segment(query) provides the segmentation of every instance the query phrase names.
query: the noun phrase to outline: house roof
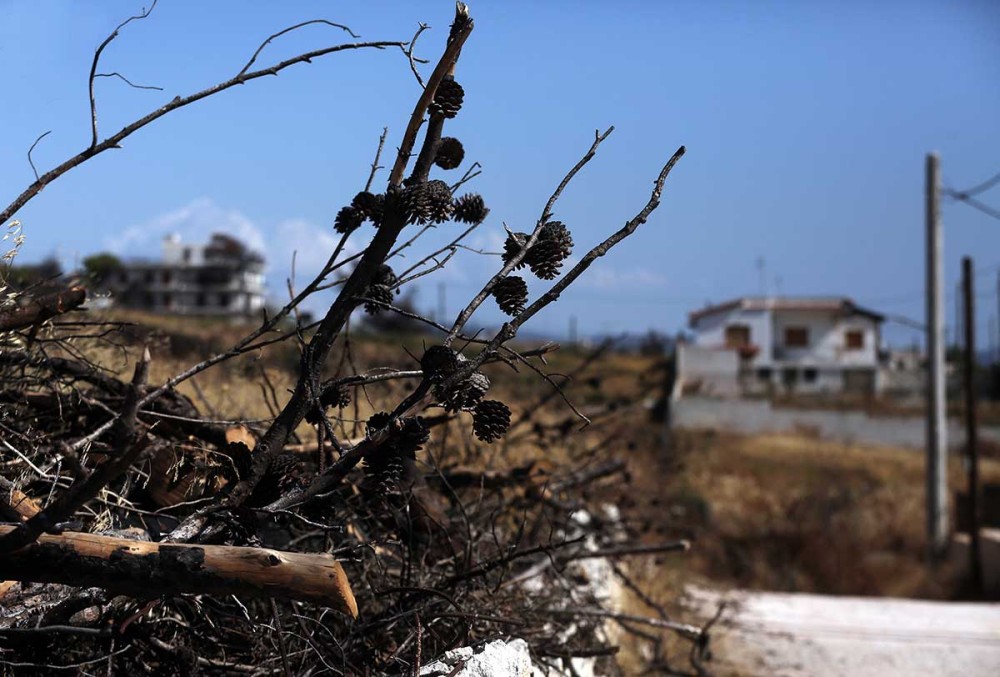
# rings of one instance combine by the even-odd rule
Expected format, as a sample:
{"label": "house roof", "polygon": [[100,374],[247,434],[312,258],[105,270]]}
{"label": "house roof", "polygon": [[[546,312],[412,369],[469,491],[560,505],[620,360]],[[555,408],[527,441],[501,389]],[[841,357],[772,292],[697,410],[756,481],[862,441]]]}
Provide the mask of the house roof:
{"label": "house roof", "polygon": [[709,305],[699,310],[689,313],[689,324],[693,325],[702,318],[736,309],[751,310],[824,311],[847,315],[860,315],[878,322],[884,321],[884,315],[858,305],[849,297],[741,297],[719,304]]}

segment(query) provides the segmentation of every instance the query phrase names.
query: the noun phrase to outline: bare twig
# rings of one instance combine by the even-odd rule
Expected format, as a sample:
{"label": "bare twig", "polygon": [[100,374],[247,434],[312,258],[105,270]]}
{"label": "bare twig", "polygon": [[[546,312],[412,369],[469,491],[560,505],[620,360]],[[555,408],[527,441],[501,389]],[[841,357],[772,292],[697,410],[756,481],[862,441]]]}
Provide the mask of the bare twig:
{"label": "bare twig", "polygon": [[263,41],[248,61],[238,73],[237,77],[241,76],[246,73],[256,60],[262,50],[276,38],[303,27],[316,24],[322,24],[341,29],[349,34],[352,38],[357,39],[361,37],[354,33],[351,29],[344,25],[336,23],[323,19],[313,19],[289,27],[273,34]]}
{"label": "bare twig", "polygon": [[445,341],[445,345],[450,345],[456,335],[463,328],[477,308],[484,302],[498,282],[503,279],[520,264],[529,249],[535,242],[541,229],[551,212],[551,209],[569,183],[584,166],[594,157],[599,146],[615,130],[612,125],[603,134],[595,132],[595,139],[589,149],[584,155],[564,177],[546,204],[541,217],[527,242],[520,252],[515,256],[495,275],[489,280],[483,288],[460,313],[455,322],[449,335]]}
{"label": "bare twig", "polygon": [[384,168],[379,163],[381,155],[388,132],[388,127],[383,127],[382,135],[381,133],[376,153],[371,165],[371,170],[364,189],[365,191],[369,191],[373,182],[375,176],[378,170]]}
{"label": "bare twig", "polygon": [[[307,52],[262,69],[248,72],[185,97],[176,97],[168,103],[126,126],[100,143],[93,143],[84,150],[41,176],[0,212],[0,224],[7,221],[48,184],[86,161],[107,150],[120,147],[121,142],[132,134],[167,114],[205,98],[265,76],[276,75],[290,66],[302,63],[308,63],[317,58],[342,51],[371,48],[382,49],[389,47],[404,47],[406,43],[395,41],[375,41],[343,44]],[[92,108],[92,114],[96,131],[96,108]]]}
{"label": "bare twig", "polygon": [[408,57],[411,70],[419,85],[424,88],[425,84],[417,68],[417,63],[427,63],[427,61],[414,57],[413,51],[414,51],[417,41],[422,33],[430,27],[426,24],[420,23],[414,36],[411,40],[406,50],[407,57]]}
{"label": "bare twig", "polygon": [[[96,72],[101,55],[106,47],[118,36],[120,31],[131,22],[147,18],[155,8],[158,0],[153,0],[149,8],[145,9],[139,14],[130,17],[118,25],[111,34],[106,37],[95,51],[92,62],[88,82],[88,88],[91,117],[91,124],[92,138],[90,149],[95,149],[98,144],[97,114],[94,84],[97,76]],[[0,218],[4,222],[7,218]]]}
{"label": "bare twig", "polygon": [[35,148],[40,141],[44,138],[51,133],[52,129],[41,134],[32,144],[29,149],[27,153],[27,157],[30,165],[33,171],[36,180],[36,182],[39,178],[38,172],[34,164],[32,157],[32,153]]}
{"label": "bare twig", "polygon": [[163,91],[164,88],[158,86],[146,85],[140,85],[132,82],[123,75],[117,72],[113,72],[109,73],[100,73],[95,75],[94,78],[109,77],[117,77],[135,89],[150,90]]}

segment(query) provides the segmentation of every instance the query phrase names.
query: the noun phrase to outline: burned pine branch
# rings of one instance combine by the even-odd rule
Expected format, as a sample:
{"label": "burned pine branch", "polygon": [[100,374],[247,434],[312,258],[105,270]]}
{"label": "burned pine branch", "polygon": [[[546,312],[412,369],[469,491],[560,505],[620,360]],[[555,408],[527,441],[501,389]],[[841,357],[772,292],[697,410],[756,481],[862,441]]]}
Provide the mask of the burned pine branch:
{"label": "burned pine branch", "polygon": [[[251,547],[169,544],[147,542],[86,533],[65,532],[61,534],[43,534],[37,541],[0,558],[0,578],[39,583],[58,583],[81,587],[98,587],[142,599],[182,594],[232,594],[250,597],[276,597],[311,602],[336,609],[353,617],[358,615],[357,604],[343,568],[331,555],[294,553]],[[8,538],[17,527],[0,525],[0,538]]]}
{"label": "burned pine branch", "polygon": [[142,357],[136,365],[134,375],[123,403],[121,415],[115,420],[114,435],[114,456],[95,470],[80,477],[50,505],[7,534],[0,537],[0,559],[33,541],[42,533],[58,531],[58,523],[68,520],[74,512],[95,496],[110,482],[127,471],[145,449],[145,433],[137,429],[137,416],[141,391],[147,380],[150,360],[149,350],[145,347]]}
{"label": "burned pine branch", "polygon": [[[267,470],[273,457],[281,448],[312,405],[310,394],[316,391],[320,371],[337,337],[357,305],[357,299],[364,297],[378,268],[384,261],[408,220],[398,197],[387,201],[385,216],[374,237],[315,332],[302,354],[300,377],[290,399],[264,435],[255,454],[251,475],[236,486],[228,498],[232,505],[239,505],[248,498]],[[423,116],[430,105],[437,88],[447,74],[453,71],[454,63],[473,27],[472,21],[463,5],[459,4],[456,14],[456,24],[462,23],[462,28],[449,43],[414,108],[389,179],[389,193],[397,193]],[[434,144],[437,140],[429,131],[424,144]]]}
{"label": "burned pine branch", "polygon": [[[313,280],[231,346],[149,387],[136,388],[87,362],[94,358],[71,341],[29,345],[22,353],[0,353],[0,370],[17,378],[0,396],[14,413],[0,428],[17,446],[3,459],[16,474],[0,484],[11,520],[33,519],[24,495],[49,496],[49,521],[69,513],[86,526],[44,525],[39,539],[0,557],[0,576],[107,589],[70,592],[74,603],[54,613],[28,606],[14,626],[44,635],[79,626],[84,637],[119,637],[130,627],[128,652],[103,657],[111,670],[181,674],[197,670],[414,674],[422,661],[449,649],[517,632],[539,656],[607,658],[616,652],[605,628],[613,622],[634,629],[643,621],[619,616],[577,562],[684,551],[686,541],[645,542],[635,539],[637,518],[611,509],[632,477],[622,458],[636,443],[636,408],[597,404],[578,409],[594,422],[582,443],[569,436],[576,420],[552,415],[551,398],[575,396],[560,374],[541,372],[529,361],[559,347],[552,343],[529,349],[511,342],[521,325],[548,304],[596,258],[634,231],[658,203],[668,163],[645,210],[589,254],[531,306],[524,278],[508,274],[523,263],[540,279],[553,280],[573,245],[566,227],[541,267],[529,248],[551,244],[551,208],[610,131],[595,136],[591,148],[562,179],[530,233],[519,234],[522,249],[504,247],[497,304],[511,319],[496,337],[463,328],[493,290],[488,285],[450,326],[401,307],[398,312],[441,333],[424,352],[445,355],[446,368],[405,349],[412,361],[374,341],[372,351],[352,349],[351,315],[366,299],[371,312],[391,306],[398,286],[443,268],[489,211],[481,195],[454,196],[454,189],[478,173],[475,162],[458,183],[439,179],[435,169],[459,169],[466,155],[461,141],[441,136],[445,121],[458,112],[464,93],[453,74],[473,22],[460,2],[448,40],[410,115],[383,193],[370,193],[387,135],[383,129],[364,190],[337,214],[333,227],[342,236]],[[242,414],[179,394],[176,386],[228,360],[287,340],[286,350],[245,359],[247,387],[261,411],[253,435],[224,427]],[[417,249],[417,240],[448,220],[462,225],[402,274],[384,268]],[[556,394],[525,394],[505,369],[477,368],[500,362],[523,374],[525,364],[553,384]],[[318,322],[289,321],[303,302],[327,288],[339,288]],[[159,544],[77,532],[108,526],[138,528]],[[343,254],[349,237],[366,221],[375,227],[357,253]],[[59,652],[59,663],[93,661],[93,650],[75,645]],[[280,31],[263,42],[237,77],[245,76],[272,40],[315,20]],[[140,455],[143,434],[151,450],[149,463],[132,463],[118,475],[119,465]],[[291,377],[290,387],[268,374],[274,356]],[[662,626],[645,624],[644,640],[659,647]],[[511,438],[509,404],[522,411],[516,438]],[[561,363],[557,370],[576,374],[603,354],[599,349],[575,371]],[[415,71],[413,48],[424,24],[403,51]],[[55,584],[41,587],[50,600],[65,591]],[[703,636],[688,632],[682,640],[702,647]],[[347,579],[364,582],[354,598]],[[22,540],[26,528],[9,527]]]}
{"label": "burned pine branch", "polygon": [[126,126],[118,132],[98,143],[93,142],[96,137],[96,109],[92,109],[94,140],[88,147],[38,178],[0,212],[0,224],[5,223],[50,183],[86,161],[110,149],[119,148],[122,141],[159,118],[178,109],[231,88],[268,75],[276,75],[290,66],[302,63],[309,63],[316,58],[343,51],[368,48],[381,49],[395,47],[405,51],[406,43],[398,41],[373,41],[343,44],[307,52],[280,62],[269,67],[247,72],[203,90],[183,97],[176,97],[168,103]]}
{"label": "burned pine branch", "polygon": [[0,310],[0,331],[10,331],[38,325],[52,318],[79,308],[86,300],[87,291],[82,287],[75,286],[66,290],[22,300],[20,304],[10,309]]}

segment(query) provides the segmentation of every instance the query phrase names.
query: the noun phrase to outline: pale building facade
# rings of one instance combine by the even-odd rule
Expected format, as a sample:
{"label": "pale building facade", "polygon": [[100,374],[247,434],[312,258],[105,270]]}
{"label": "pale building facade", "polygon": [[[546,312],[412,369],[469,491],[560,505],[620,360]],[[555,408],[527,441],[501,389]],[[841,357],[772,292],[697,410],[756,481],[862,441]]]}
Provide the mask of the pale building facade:
{"label": "pale building facade", "polygon": [[213,234],[207,244],[185,244],[176,235],[164,238],[161,261],[129,261],[108,279],[106,284],[115,305],[157,312],[209,315],[249,315],[260,311],[265,305],[264,261],[261,255],[248,249],[236,239],[223,234]]}
{"label": "pale building facade", "polygon": [[[720,364],[711,354],[721,352],[735,354],[737,367],[735,378],[739,390],[743,393],[784,391],[873,393],[879,391],[879,373],[882,315],[859,306],[849,299],[840,297],[798,298],[743,297],[723,304],[712,305],[691,313],[688,319],[695,339],[684,348],[688,354],[681,361],[690,367],[682,378],[698,378],[697,364]],[[730,391],[734,387],[728,375],[715,388]]]}

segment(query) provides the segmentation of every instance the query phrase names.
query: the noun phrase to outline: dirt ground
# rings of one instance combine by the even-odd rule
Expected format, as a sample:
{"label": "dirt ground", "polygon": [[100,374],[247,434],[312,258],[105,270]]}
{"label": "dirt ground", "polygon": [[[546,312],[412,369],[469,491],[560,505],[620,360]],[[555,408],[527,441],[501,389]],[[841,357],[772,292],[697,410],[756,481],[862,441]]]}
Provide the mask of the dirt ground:
{"label": "dirt ground", "polygon": [[884,677],[922,675],[985,677],[1000,674],[1000,604],[943,602],[889,598],[834,597],[821,595],[736,591],[726,593],[691,586],[686,591],[686,603],[694,613],[709,619],[722,601],[727,604],[714,633],[712,668],[718,675],[747,675]]}

